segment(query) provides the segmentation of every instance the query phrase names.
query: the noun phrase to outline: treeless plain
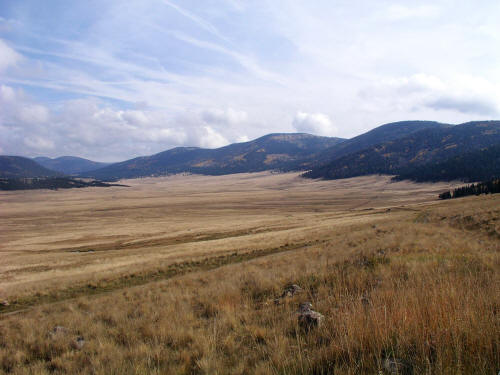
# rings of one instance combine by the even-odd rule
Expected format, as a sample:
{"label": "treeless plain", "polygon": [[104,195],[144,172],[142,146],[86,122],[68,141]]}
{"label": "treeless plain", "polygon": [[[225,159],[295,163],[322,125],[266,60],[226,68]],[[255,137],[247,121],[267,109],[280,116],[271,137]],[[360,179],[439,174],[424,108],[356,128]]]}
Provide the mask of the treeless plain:
{"label": "treeless plain", "polygon": [[[278,174],[260,173],[223,176],[177,176],[122,181],[130,187],[92,188],[77,190],[10,192],[0,194],[0,298],[10,303],[0,308],[0,373],[191,374],[310,374],[390,372],[394,366],[399,373],[489,373],[499,368],[500,248],[499,198],[495,196],[472,197],[448,201],[437,201],[437,194],[457,184],[417,184],[405,181],[392,183],[389,176],[372,176],[332,181],[305,180],[296,173]],[[299,302],[310,301],[326,318],[323,326],[310,332],[300,331],[295,312]],[[273,303],[290,282],[300,285],[304,292],[279,304]],[[65,326],[68,333],[58,340],[47,334],[56,326]],[[84,348],[75,347],[74,336],[84,336]]]}

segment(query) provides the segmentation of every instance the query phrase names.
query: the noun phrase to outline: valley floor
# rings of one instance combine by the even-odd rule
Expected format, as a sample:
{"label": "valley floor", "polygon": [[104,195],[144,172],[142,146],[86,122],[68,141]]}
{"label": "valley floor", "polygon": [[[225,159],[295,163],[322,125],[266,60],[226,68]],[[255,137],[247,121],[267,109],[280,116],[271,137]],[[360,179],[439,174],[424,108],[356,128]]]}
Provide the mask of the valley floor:
{"label": "valley floor", "polygon": [[[500,196],[473,197],[448,201],[437,201],[437,194],[453,186],[448,184],[391,183],[388,176],[373,176],[333,181],[308,181],[295,174],[260,173],[217,177],[185,176],[124,181],[132,187],[92,188],[81,190],[0,193],[0,300],[8,300],[9,306],[0,306],[0,373],[190,374],[286,374],[375,373],[397,367],[401,373],[494,373],[499,370],[500,294]],[[310,301],[325,317],[323,326],[306,332],[298,326],[296,312],[299,302]],[[289,283],[300,284],[304,291],[275,305],[274,301]],[[56,325],[66,327],[60,335],[49,334]],[[86,341],[81,348],[74,342],[79,335]]]}

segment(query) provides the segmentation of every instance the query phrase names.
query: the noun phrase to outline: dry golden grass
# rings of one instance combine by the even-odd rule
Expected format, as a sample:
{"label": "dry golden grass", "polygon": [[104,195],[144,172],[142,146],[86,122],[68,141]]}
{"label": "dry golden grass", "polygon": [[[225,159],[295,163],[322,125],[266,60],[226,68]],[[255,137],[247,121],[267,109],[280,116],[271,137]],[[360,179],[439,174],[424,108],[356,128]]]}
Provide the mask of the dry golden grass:
{"label": "dry golden grass", "polygon": [[[495,374],[500,368],[500,221],[500,197],[491,196],[436,202],[434,194],[444,186],[389,183],[384,176],[328,182],[301,181],[294,175],[271,175],[259,174],[216,178],[194,177],[139,181],[129,190],[89,190],[74,192],[40,192],[38,196],[2,195],[6,208],[1,214],[2,223],[9,223],[3,234],[1,285],[7,298],[35,304],[29,311],[0,317],[0,372],[19,374],[355,374],[384,372],[384,360],[394,358],[404,364],[403,373],[456,374]],[[324,326],[306,333],[297,326],[297,305],[310,300],[314,309],[325,315]],[[300,285],[305,291],[277,306],[273,302],[289,282]],[[65,326],[68,332],[56,338],[47,334],[56,326]],[[85,337],[85,346],[78,350],[74,341],[79,334]],[[78,247],[82,251],[92,248],[94,253],[67,252]],[[37,202],[41,199],[52,204],[48,208]]]}

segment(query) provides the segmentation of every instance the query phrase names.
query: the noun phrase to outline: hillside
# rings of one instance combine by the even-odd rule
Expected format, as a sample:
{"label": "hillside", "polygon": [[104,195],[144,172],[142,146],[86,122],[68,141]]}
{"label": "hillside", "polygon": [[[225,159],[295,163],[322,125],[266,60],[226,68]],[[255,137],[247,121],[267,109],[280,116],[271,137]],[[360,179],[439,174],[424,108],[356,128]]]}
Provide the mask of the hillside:
{"label": "hillside", "polygon": [[104,167],[111,163],[105,163],[97,162],[82,158],[78,157],[70,156],[63,156],[58,158],[38,157],[32,158],[39,164],[46,168],[63,173],[68,175],[81,173],[90,171]]}
{"label": "hillside", "polygon": [[0,178],[22,178],[45,177],[61,176],[61,173],[45,168],[36,162],[28,158],[17,156],[8,156],[0,155]]}
{"label": "hillside", "polygon": [[316,155],[312,161],[311,166],[317,167],[321,165],[342,157],[381,143],[390,141],[407,136],[426,129],[434,129],[449,128],[453,125],[430,121],[400,121],[398,122],[390,123],[379,126],[367,132],[330,147]]}
{"label": "hillside", "polygon": [[500,121],[486,121],[484,122],[471,122],[450,127],[442,126],[427,128],[395,140],[383,142],[356,152],[340,157],[325,165],[311,170],[303,176],[310,178],[320,178],[331,179],[344,178],[372,174],[397,174],[405,168],[415,167],[430,163],[437,163],[442,162],[449,158],[480,149],[500,144]]}
{"label": "hillside", "polygon": [[343,141],[341,138],[320,137],[301,133],[293,134],[270,134],[249,142],[232,144],[218,149],[206,149],[191,147],[179,147],[150,156],[140,157],[111,165],[82,175],[100,179],[111,179],[132,178],[155,175],[162,175],[185,172],[210,175],[215,175],[272,170],[294,169],[299,163],[318,152]]}
{"label": "hillside", "polygon": [[484,149],[459,155],[438,163],[428,163],[415,167],[404,168],[394,180],[402,180],[406,179],[418,182],[427,182],[444,181],[461,180],[465,182],[481,181],[500,176],[500,144]]}

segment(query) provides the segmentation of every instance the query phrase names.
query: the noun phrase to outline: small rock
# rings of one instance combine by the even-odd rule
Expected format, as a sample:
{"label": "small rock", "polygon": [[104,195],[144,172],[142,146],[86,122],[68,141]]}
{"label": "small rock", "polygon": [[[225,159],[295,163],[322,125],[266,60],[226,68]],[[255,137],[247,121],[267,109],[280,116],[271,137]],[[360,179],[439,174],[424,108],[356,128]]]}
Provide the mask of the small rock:
{"label": "small rock", "polygon": [[82,349],[85,344],[85,340],[83,336],[77,336],[74,343],[75,344],[75,348],[80,350],[81,349]]}
{"label": "small rock", "polygon": [[280,297],[279,297],[274,300],[274,304],[277,305],[281,303],[283,299],[287,298],[291,298],[302,291],[301,287],[295,284],[292,284],[285,287]]}
{"label": "small rock", "polygon": [[310,312],[312,308],[312,304],[309,302],[304,302],[299,304],[299,308],[298,312],[301,313],[303,313]]}
{"label": "small rock", "polygon": [[296,294],[300,293],[302,290],[303,289],[299,286],[295,284],[291,284],[285,288],[281,296],[281,298],[289,297],[293,297]]}
{"label": "small rock", "polygon": [[360,299],[360,300],[364,307],[368,307],[371,303],[369,297],[365,295],[363,295]]}
{"label": "small rock", "polygon": [[320,327],[324,319],[323,315],[317,312],[312,310],[312,304],[309,302],[304,302],[299,305],[298,316],[298,322],[300,327],[307,331],[313,328]]}
{"label": "small rock", "polygon": [[67,328],[66,328],[62,326],[55,326],[49,334],[54,338],[57,337],[66,335],[68,331]]}
{"label": "small rock", "polygon": [[386,358],[383,363],[383,367],[389,374],[394,375],[407,375],[412,374],[412,370],[410,366],[408,364],[401,360],[394,358]]}

